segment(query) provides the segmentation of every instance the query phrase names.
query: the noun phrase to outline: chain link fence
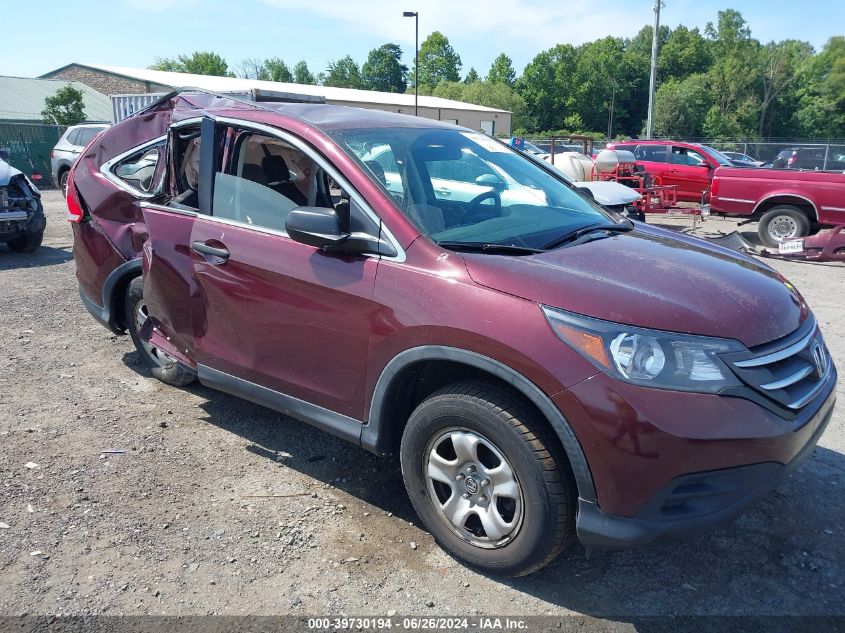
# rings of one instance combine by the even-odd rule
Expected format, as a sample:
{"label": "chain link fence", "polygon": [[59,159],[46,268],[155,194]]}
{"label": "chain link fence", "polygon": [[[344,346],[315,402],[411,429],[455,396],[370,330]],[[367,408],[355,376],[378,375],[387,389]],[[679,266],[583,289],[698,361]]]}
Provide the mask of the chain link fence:
{"label": "chain link fence", "polygon": [[[754,160],[767,164],[775,161],[782,152],[790,152],[794,150],[800,150],[800,158],[807,162],[807,168],[832,169],[845,169],[845,139],[833,139],[826,141],[799,139],[770,139],[766,140],[728,139],[695,139],[694,141],[714,148],[721,151],[735,152],[748,156]],[[788,160],[788,155],[781,158]]]}
{"label": "chain link fence", "polygon": [[52,182],[50,154],[53,148],[66,129],[66,126],[26,123],[18,123],[0,122],[0,150],[8,151],[8,158],[7,162],[30,177],[39,188],[51,188],[56,185]]}

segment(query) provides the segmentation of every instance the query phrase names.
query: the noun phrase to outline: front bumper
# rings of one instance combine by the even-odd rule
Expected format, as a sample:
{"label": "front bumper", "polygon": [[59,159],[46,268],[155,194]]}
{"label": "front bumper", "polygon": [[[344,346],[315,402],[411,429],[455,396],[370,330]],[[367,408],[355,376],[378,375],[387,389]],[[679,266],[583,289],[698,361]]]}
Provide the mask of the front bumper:
{"label": "front bumper", "polygon": [[35,211],[25,211],[18,209],[11,208],[7,209],[0,209],[0,240],[8,240],[27,235],[34,234],[45,230],[46,224],[46,219],[44,215],[40,203]]}
{"label": "front bumper", "polygon": [[[598,493],[598,501],[580,498],[576,526],[580,541],[588,549],[614,550],[694,536],[726,523],[776,486],[812,451],[831,418],[835,402],[836,369],[831,370],[821,395],[797,418],[789,422],[752,403],[734,398],[665,392],[662,403],[653,393],[638,402],[634,391],[626,394],[623,407],[623,389],[601,376],[579,389],[581,402],[607,396],[617,406],[603,418],[595,409],[588,408],[589,428],[579,413],[573,414],[572,399],[568,403],[568,417],[585,450]],[[711,424],[709,438],[694,434],[708,418]],[[681,399],[691,398],[686,411],[679,409]],[[556,397],[558,404],[574,395]],[[719,424],[713,419],[721,415]]]}

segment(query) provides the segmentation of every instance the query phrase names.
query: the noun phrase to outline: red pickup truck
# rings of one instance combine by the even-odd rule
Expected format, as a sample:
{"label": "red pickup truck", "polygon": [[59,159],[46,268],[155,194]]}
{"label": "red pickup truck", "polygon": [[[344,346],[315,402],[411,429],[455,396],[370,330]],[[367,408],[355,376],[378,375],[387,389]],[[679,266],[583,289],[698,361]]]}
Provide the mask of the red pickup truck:
{"label": "red pickup truck", "polygon": [[710,213],[734,216],[748,216],[759,220],[758,232],[763,245],[774,247],[784,240],[806,236],[822,225],[833,226],[845,224],[845,172],[801,171],[782,169],[723,168],[715,169],[710,190]]}

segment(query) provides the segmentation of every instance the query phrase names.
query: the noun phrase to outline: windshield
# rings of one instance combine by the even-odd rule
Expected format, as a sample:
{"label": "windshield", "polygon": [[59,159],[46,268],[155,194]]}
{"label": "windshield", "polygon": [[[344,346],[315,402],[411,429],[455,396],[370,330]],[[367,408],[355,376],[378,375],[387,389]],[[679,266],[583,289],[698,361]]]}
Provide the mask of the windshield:
{"label": "windshield", "polygon": [[521,153],[485,135],[460,129],[418,128],[333,129],[328,133],[364,166],[372,179],[388,192],[398,208],[436,242],[444,244],[478,244],[516,246],[539,249],[565,234],[582,227],[614,224],[610,214]]}
{"label": "windshield", "polygon": [[539,155],[549,153],[542,150],[535,145],[527,141],[524,142],[523,150],[529,152],[533,154]]}
{"label": "windshield", "polygon": [[720,166],[732,166],[732,163],[730,159],[716,149],[706,146],[701,146],[701,149],[718,162]]}

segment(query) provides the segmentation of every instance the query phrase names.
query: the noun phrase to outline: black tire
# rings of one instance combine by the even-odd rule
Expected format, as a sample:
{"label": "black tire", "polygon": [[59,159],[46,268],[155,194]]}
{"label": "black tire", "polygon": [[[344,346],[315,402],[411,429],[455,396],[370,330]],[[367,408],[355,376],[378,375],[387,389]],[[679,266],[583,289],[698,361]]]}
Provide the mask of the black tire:
{"label": "black tire", "polygon": [[11,251],[28,253],[37,250],[42,244],[44,232],[40,230],[39,232],[25,235],[9,240],[6,242]]}
{"label": "black tire", "polygon": [[147,365],[154,376],[166,384],[179,387],[187,385],[196,380],[196,374],[182,367],[174,360],[155,349],[142,343],[138,335],[138,330],[142,323],[136,316],[144,307],[143,286],[142,277],[135,277],[129,284],[125,295],[124,312],[125,325],[136,348],[143,361]]}
{"label": "black tire", "polygon": [[[576,488],[568,463],[560,453],[544,421],[516,397],[484,383],[467,382],[448,386],[424,400],[410,416],[401,441],[400,456],[403,478],[410,498],[423,524],[446,551],[470,565],[486,572],[508,576],[526,575],[544,566],[556,557],[575,538],[575,519]],[[488,448],[474,450],[479,459],[477,467],[464,469],[457,444],[451,438],[461,435],[483,438],[478,444],[488,443],[504,457],[505,466],[514,474],[521,504],[509,502],[513,508],[520,508],[518,521],[515,513],[506,522],[517,526],[497,542],[477,543],[472,541],[487,538],[481,514],[465,519],[457,526],[444,515],[458,504],[489,514],[495,504],[488,502],[488,509],[480,505],[484,491],[498,504],[502,499],[496,491],[500,484],[489,480],[486,460],[498,457]],[[454,450],[457,477],[448,486],[428,477],[428,456],[450,445]],[[480,483],[482,487],[475,496],[467,497]],[[470,477],[476,480],[470,488]],[[453,495],[464,496],[464,502]]]}
{"label": "black tire", "polygon": [[760,219],[758,225],[758,234],[761,241],[766,247],[777,248],[779,243],[786,239],[800,238],[810,234],[810,221],[806,214],[799,208],[791,205],[779,205],[766,212]]}
{"label": "black tire", "polygon": [[58,186],[62,193],[63,197],[67,198],[66,197],[67,193],[67,185],[70,169],[64,169],[59,176],[59,181]]}

